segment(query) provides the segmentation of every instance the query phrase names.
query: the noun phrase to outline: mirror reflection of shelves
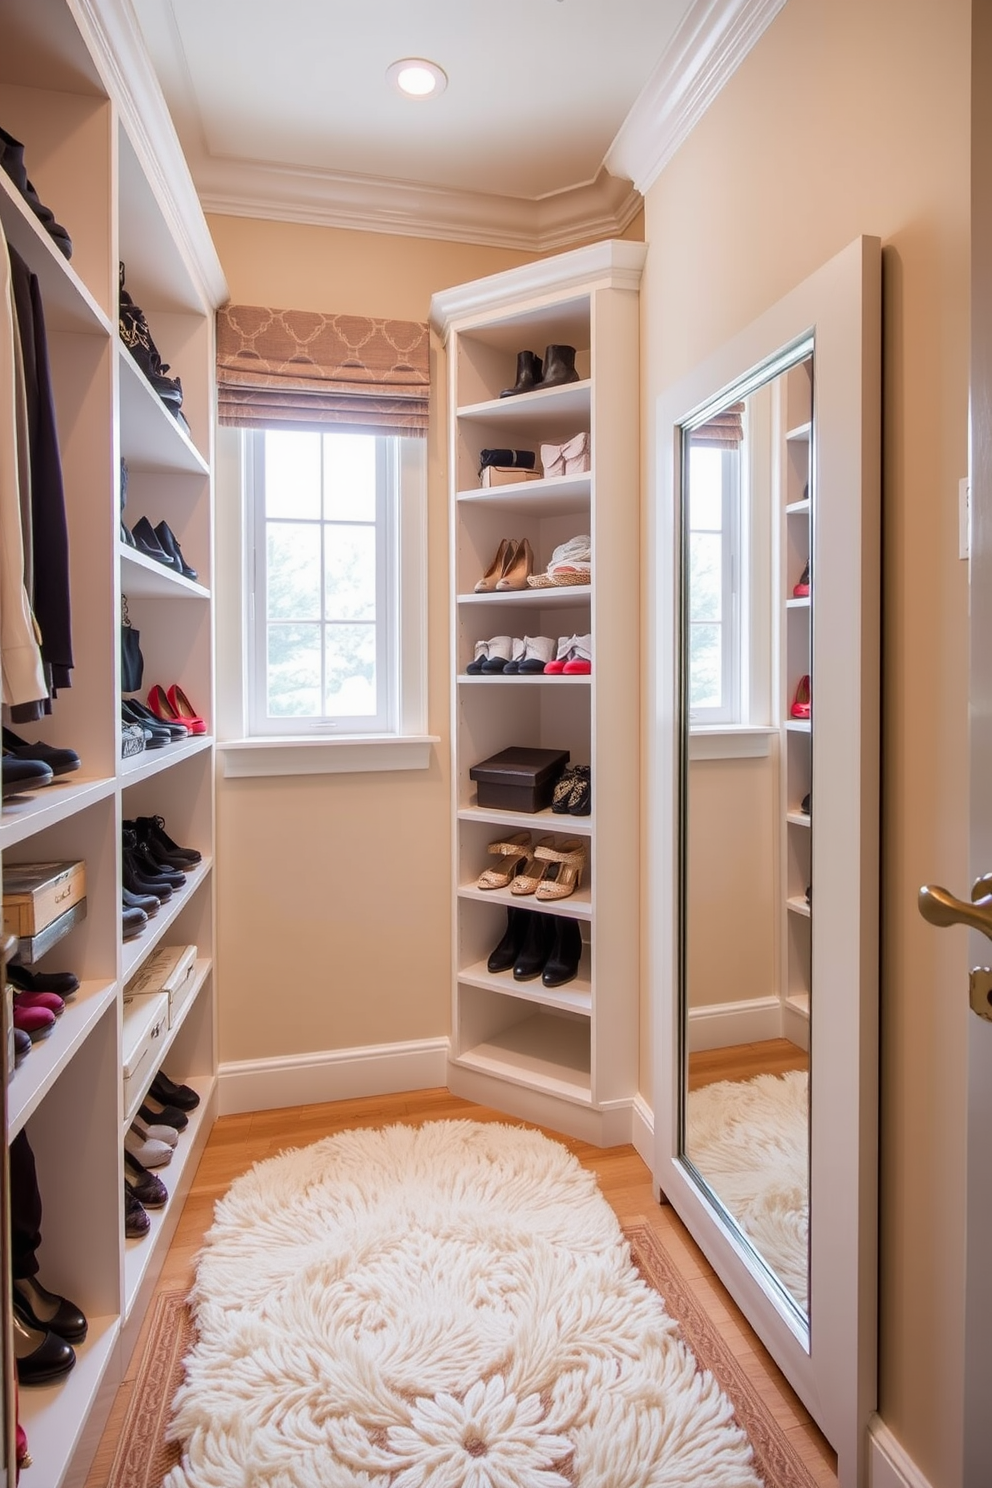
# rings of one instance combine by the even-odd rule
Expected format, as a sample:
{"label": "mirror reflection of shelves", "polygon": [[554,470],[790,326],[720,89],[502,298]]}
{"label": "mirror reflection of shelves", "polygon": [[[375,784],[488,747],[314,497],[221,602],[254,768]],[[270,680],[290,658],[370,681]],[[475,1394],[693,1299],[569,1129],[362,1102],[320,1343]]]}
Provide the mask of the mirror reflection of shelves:
{"label": "mirror reflection of shelves", "polygon": [[[618,1108],[636,1093],[638,970],[636,908],[623,893],[623,875],[606,867],[633,860],[638,851],[637,670],[631,642],[638,624],[637,292],[645,245],[612,241],[550,259],[434,296],[431,320],[445,341],[453,410],[450,433],[452,557],[455,938],[450,1089],[594,1141],[622,1140]],[[591,765],[592,801],[588,816],[480,807],[471,767],[513,746],[568,752],[569,765]],[[477,886],[490,842],[513,830],[585,845],[585,868],[577,887],[562,900],[547,901]],[[557,988],[488,969],[488,958],[507,930],[513,909],[551,917],[578,929],[582,946],[573,975]],[[549,640],[591,635],[592,673],[467,673],[478,644],[498,635]],[[475,593],[503,538],[529,541],[535,576],[545,573],[556,547],[588,533],[592,572],[588,583]],[[574,347],[575,382],[502,396],[515,382],[520,352]],[[482,487],[481,451],[502,448],[534,452],[536,477]],[[587,433],[592,468],[544,475],[541,444],[560,444]],[[596,812],[597,782],[609,782],[610,815]],[[595,500],[600,482],[607,500]]]}

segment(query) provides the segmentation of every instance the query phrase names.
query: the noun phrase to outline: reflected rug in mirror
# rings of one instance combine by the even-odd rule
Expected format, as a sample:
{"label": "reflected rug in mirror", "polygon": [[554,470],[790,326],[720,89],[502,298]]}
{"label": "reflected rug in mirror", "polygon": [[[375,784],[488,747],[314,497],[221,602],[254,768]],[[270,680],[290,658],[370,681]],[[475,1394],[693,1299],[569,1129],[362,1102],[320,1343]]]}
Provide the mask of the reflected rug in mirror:
{"label": "reflected rug in mirror", "polygon": [[198,1338],[187,1358],[170,1431],[182,1445],[182,1459],[164,1481],[171,1488],[467,1488],[635,1488],[654,1484],[760,1488],[750,1445],[713,1375],[700,1369],[658,1294],[638,1273],[618,1221],[590,1175],[562,1145],[530,1130],[493,1123],[444,1121],[347,1132],[261,1162],[235,1182],[218,1206],[198,1262],[192,1302]]}
{"label": "reflected rug in mirror", "polygon": [[807,1312],[809,1208],[808,1135],[808,1076],[806,1071],[791,1071],[783,1075],[763,1074],[744,1081],[718,1081],[688,1093],[686,1154],[722,1204],[733,1217],[803,1312]]}

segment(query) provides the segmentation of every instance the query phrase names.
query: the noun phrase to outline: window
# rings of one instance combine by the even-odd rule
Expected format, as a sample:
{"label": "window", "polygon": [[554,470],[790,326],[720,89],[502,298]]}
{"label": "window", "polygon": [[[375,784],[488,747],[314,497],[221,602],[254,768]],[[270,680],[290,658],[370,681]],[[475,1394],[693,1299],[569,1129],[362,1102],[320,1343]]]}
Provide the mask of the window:
{"label": "window", "polygon": [[386,736],[419,732],[423,726],[423,696],[424,440],[362,433],[303,431],[281,428],[245,432],[248,509],[248,731],[251,736],[289,737]]}
{"label": "window", "polygon": [[688,680],[690,720],[697,725],[736,722],[741,720],[741,599],[739,590],[741,521],[741,447],[728,448],[693,442],[691,436],[688,448],[688,557],[689,591],[687,608],[689,673]]}

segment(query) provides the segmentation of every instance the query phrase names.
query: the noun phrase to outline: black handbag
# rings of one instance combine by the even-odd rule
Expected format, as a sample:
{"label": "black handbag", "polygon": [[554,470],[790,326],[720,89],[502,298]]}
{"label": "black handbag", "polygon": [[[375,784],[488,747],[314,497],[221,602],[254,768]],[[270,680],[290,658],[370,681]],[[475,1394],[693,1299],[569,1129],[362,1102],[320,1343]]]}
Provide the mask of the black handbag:
{"label": "black handbag", "polygon": [[490,466],[505,468],[517,468],[529,470],[535,469],[536,463],[536,456],[534,451],[500,448],[498,449],[483,449],[480,453],[480,477],[483,469]]}
{"label": "black handbag", "polygon": [[141,690],[143,674],[143,659],[140,647],[140,633],[133,626],[129,618],[126,597],[122,595],[121,648],[121,693],[132,693]]}

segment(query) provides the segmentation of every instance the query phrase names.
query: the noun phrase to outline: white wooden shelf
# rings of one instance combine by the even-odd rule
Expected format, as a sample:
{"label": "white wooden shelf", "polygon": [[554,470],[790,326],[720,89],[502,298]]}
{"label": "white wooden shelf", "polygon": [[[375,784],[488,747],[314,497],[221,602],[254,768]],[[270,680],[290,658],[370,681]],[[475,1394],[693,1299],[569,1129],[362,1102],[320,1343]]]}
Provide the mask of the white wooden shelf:
{"label": "white wooden shelf", "polygon": [[785,437],[788,442],[792,442],[809,443],[812,435],[812,421],[806,421],[788,430]]}
{"label": "white wooden shelf", "polygon": [[58,1017],[50,1035],[35,1042],[8,1084],[8,1135],[11,1139],[23,1128],[60,1075],[75,1056],[117,995],[116,982],[83,981],[75,994],[66,1001],[65,1011]]}
{"label": "white wooden shelf", "polygon": [[811,907],[806,902],[804,897],[796,896],[789,896],[786,901],[787,908],[790,913],[795,914],[808,919],[811,917]]}
{"label": "white wooden shelf", "polygon": [[785,1000],[787,1006],[804,1018],[808,1019],[810,1014],[810,1001],[809,993],[790,993]]}
{"label": "white wooden shelf", "polygon": [[466,509],[476,508],[528,515],[559,515],[588,510],[591,493],[591,473],[552,477],[489,488],[473,488],[458,491],[456,501]]}
{"label": "white wooden shelf", "polygon": [[125,1113],[121,1136],[125,1134],[145,1097],[158,1069],[166,1063],[170,1051],[179,1033],[191,1012],[212,968],[212,960],[208,957],[197,958],[194,965],[193,984],[179,1011],[176,1021],[167,1031],[157,1051],[155,1065],[149,1067],[147,1079],[131,1099]]}
{"label": "white wooden shelf", "polygon": [[27,261],[38,278],[44,309],[47,330],[107,336],[112,330],[109,320],[71,264],[63,255],[5,172],[0,171],[0,219],[7,242]]}
{"label": "white wooden shelf", "polygon": [[478,888],[476,880],[458,886],[459,899],[474,899],[508,908],[520,908],[531,909],[537,912],[584,920],[591,919],[592,911],[590,891],[584,874],[582,885],[564,899],[552,901],[537,900],[533,895],[512,895],[509,888],[487,890]]}
{"label": "white wooden shelf", "polygon": [[554,832],[565,835],[591,836],[593,832],[593,813],[587,816],[554,813],[550,807],[535,813],[517,812],[492,808],[482,808],[477,805],[471,804],[458,809],[457,815],[459,820],[484,822],[489,824],[511,826],[518,830],[530,828],[536,836]]}
{"label": "white wooden shelf", "polygon": [[156,560],[122,542],[118,542],[121,567],[121,589],[130,598],[136,597],[210,599],[210,591],[199,583],[169,569]]}
{"label": "white wooden shelf", "polygon": [[173,892],[171,899],[161,905],[157,914],[152,917],[139,935],[122,943],[122,976],[125,983],[131,978],[151,953],[164,939],[171,925],[208,878],[212,867],[212,858],[207,855],[201,863],[187,871],[185,884]]}
{"label": "white wooden shelf", "polygon": [[456,596],[459,606],[524,607],[528,609],[571,606],[590,603],[592,591],[590,585],[574,585],[545,588],[486,593],[467,593]]}
{"label": "white wooden shelf", "polygon": [[574,675],[556,674],[515,674],[505,675],[501,673],[485,674],[474,674],[460,673],[457,680],[460,685],[489,685],[494,684],[525,686],[590,686],[592,679],[592,673]]}
{"label": "white wooden shelf", "polygon": [[811,734],[811,720],[795,719],[791,718],[785,719],[785,727],[788,731],[800,734]]}
{"label": "white wooden shelf", "polygon": [[212,735],[191,735],[185,740],[179,740],[156,749],[148,749],[120,761],[120,775],[123,786],[127,787],[169,769],[190,758],[210,750],[215,742]]}
{"label": "white wooden shelf", "polygon": [[592,1011],[592,990],[587,959],[584,955],[580,964],[579,974],[569,982],[556,989],[545,988],[539,976],[532,981],[516,981],[511,970],[501,973],[489,973],[485,960],[475,963],[457,973],[459,982],[503,995],[534,1002],[549,1007],[590,1015]]}
{"label": "white wooden shelf", "polygon": [[128,460],[129,471],[189,473],[207,475],[209,468],[202,455],[156,393],[123,343],[118,339],[120,383],[121,427],[120,433],[121,455]]}
{"label": "white wooden shelf", "polygon": [[4,801],[0,815],[0,850],[5,851],[40,832],[69,819],[93,804],[110,799],[115,793],[115,779],[105,777],[89,777],[76,773],[57,777],[48,785],[30,794],[9,797]]}
{"label": "white wooden shelf", "polygon": [[798,810],[791,810],[786,813],[786,820],[791,824],[809,830],[811,826],[811,816]]}
{"label": "white wooden shelf", "polygon": [[787,515],[797,515],[808,516],[810,512],[810,501],[808,497],[800,500],[786,504],[785,510]]}
{"label": "white wooden shelf", "polygon": [[503,399],[498,398],[458,408],[457,416],[460,421],[483,422],[490,425],[511,425],[522,433],[527,432],[547,442],[554,442],[582,431],[582,419],[589,423],[591,399],[591,381],[586,379],[557,388],[530,392]]}
{"label": "white wooden shelf", "polygon": [[803,596],[801,597],[793,597],[786,600],[786,608],[791,610],[802,609],[810,610],[811,606],[810,596]]}
{"label": "white wooden shelf", "polygon": [[19,1390],[19,1416],[28,1438],[32,1464],[21,1476],[22,1488],[52,1488],[67,1476],[77,1449],[81,1446],[89,1416],[96,1406],[106,1377],[110,1374],[122,1324],[118,1314],[88,1317],[87,1339],[81,1344],[73,1346],[77,1360],[71,1372],[58,1381]]}
{"label": "white wooden shelf", "polygon": [[591,1102],[590,1051],[589,1024],[585,1021],[566,1019],[540,1010],[458,1054],[456,1062],[515,1083],[535,1086],[564,1098],[586,1104]]}

